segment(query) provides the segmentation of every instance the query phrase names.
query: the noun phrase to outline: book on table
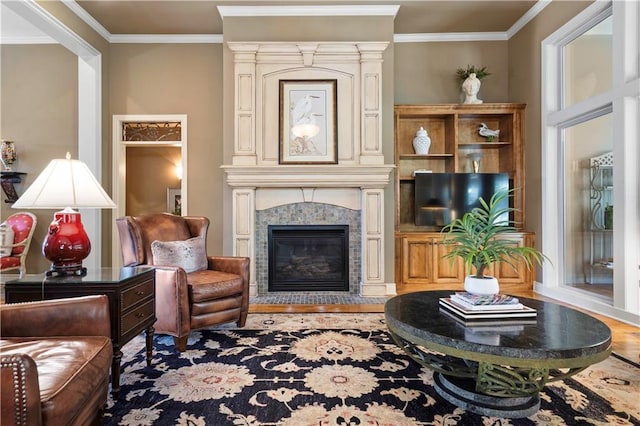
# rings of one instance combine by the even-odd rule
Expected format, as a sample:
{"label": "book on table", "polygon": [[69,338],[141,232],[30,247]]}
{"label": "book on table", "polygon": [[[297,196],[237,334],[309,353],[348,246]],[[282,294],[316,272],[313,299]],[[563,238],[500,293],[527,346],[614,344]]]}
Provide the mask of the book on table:
{"label": "book on table", "polygon": [[468,329],[473,330],[488,330],[496,332],[524,331],[525,326],[537,325],[537,320],[536,316],[524,317],[511,317],[489,318],[470,318],[466,319],[450,310],[445,307],[440,307],[440,313]]}
{"label": "book on table", "polygon": [[512,296],[502,295],[488,296],[472,297],[466,296],[470,293],[455,293],[450,296],[451,301],[469,310],[479,311],[496,310],[505,310],[522,309],[523,306],[518,299]]}
{"label": "book on table", "polygon": [[440,306],[449,312],[465,320],[473,320],[519,318],[534,318],[538,315],[535,309],[522,305],[520,307],[516,306],[511,306],[511,309],[492,309],[488,307],[482,310],[468,309],[450,298],[441,298],[439,301]]}

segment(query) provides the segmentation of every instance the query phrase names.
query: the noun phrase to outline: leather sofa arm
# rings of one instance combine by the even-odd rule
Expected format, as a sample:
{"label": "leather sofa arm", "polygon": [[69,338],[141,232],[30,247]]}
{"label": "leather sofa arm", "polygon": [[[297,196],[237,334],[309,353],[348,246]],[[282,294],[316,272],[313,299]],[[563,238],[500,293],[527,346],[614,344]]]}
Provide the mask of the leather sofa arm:
{"label": "leather sofa arm", "polygon": [[0,356],[0,403],[2,424],[28,426],[41,424],[41,406],[37,367],[32,358],[25,354],[15,354],[11,355]]}
{"label": "leather sofa arm", "polygon": [[248,257],[222,256],[208,256],[208,270],[215,270],[240,275],[243,279],[244,283],[248,286],[249,282],[249,270],[250,261]]}
{"label": "leather sofa arm", "polygon": [[110,319],[108,298],[104,295],[90,296],[22,303],[0,305],[0,335],[5,338],[10,337],[40,337],[63,336],[104,336],[110,339]]}

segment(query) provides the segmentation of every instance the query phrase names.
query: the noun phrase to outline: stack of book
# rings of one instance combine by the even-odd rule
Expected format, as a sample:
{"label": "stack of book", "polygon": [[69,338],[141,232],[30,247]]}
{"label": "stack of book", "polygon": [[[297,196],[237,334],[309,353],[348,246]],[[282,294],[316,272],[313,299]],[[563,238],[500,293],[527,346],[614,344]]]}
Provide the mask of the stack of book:
{"label": "stack of book", "polygon": [[439,301],[442,312],[455,319],[460,320],[466,324],[477,323],[477,324],[503,322],[506,320],[511,321],[522,321],[526,323],[534,322],[537,314],[536,310],[524,305],[516,298],[512,296],[498,294],[496,295],[477,295],[465,292],[456,292],[449,297],[440,299]]}

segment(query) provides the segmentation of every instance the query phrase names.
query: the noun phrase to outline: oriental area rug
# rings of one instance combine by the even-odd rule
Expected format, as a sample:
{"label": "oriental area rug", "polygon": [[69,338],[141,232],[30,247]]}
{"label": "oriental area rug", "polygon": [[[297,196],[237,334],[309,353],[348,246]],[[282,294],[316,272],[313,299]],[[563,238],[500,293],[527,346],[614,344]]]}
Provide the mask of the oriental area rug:
{"label": "oriental area rug", "polygon": [[230,326],[191,332],[187,351],[180,353],[174,350],[171,336],[155,335],[153,365],[146,367],[143,336],[139,336],[124,346],[120,398],[115,403],[110,396],[105,416],[105,425],[249,425],[253,426],[272,425],[389,425],[640,425],[640,366],[614,356],[568,379],[550,383],[541,391],[541,409],[529,418],[519,419],[492,418],[465,411],[443,400],[432,387],[432,372],[413,361],[395,344],[387,332],[383,314],[250,314],[245,328],[240,329]]}

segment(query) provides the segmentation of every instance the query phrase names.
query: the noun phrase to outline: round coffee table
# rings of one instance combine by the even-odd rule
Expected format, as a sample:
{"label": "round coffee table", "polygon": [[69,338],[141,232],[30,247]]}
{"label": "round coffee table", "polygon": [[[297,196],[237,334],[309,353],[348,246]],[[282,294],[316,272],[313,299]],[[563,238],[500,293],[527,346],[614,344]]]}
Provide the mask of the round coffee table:
{"label": "round coffee table", "polygon": [[584,313],[558,304],[525,298],[519,298],[524,305],[536,309],[538,318],[519,321],[503,321],[493,325],[468,325],[441,310],[438,299],[449,297],[454,291],[424,291],[395,296],[385,303],[385,315],[388,328],[396,343],[418,362],[434,371],[434,386],[439,395],[455,405],[478,414],[510,418],[529,417],[538,411],[540,405],[539,392],[547,382],[566,378],[608,357],[611,351],[611,331],[604,323]]}

